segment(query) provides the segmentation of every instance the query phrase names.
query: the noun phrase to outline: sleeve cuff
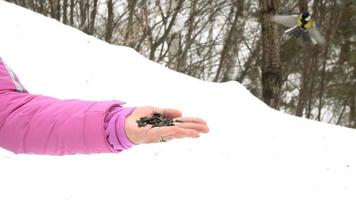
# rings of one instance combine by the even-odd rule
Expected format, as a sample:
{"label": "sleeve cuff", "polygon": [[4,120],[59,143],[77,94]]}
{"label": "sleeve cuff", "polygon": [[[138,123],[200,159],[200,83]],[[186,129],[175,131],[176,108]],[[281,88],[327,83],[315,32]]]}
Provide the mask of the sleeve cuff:
{"label": "sleeve cuff", "polygon": [[115,151],[120,151],[131,148],[135,144],[129,140],[125,131],[125,121],[128,115],[130,115],[134,109],[135,108],[116,106],[111,109],[105,118],[104,126],[106,134],[106,138],[108,142],[112,147]]}

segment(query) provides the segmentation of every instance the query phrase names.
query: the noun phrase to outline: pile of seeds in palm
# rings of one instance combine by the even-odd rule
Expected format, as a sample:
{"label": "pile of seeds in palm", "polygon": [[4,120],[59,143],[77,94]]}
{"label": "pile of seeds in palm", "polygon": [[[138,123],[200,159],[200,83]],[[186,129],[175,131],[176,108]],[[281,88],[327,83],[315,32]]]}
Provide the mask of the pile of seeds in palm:
{"label": "pile of seeds in palm", "polygon": [[152,127],[172,126],[174,126],[173,120],[159,113],[153,113],[152,117],[142,117],[138,120],[137,121],[138,127],[143,127],[147,125],[148,124],[152,125]]}

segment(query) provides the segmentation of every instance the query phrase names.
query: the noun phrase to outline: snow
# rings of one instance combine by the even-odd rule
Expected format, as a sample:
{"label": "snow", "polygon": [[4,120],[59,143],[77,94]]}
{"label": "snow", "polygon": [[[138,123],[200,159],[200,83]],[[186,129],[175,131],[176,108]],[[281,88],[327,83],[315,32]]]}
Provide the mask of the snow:
{"label": "snow", "polygon": [[118,99],[128,102],[126,106],[136,106],[147,105],[178,108],[187,116],[198,116],[207,120],[210,128],[210,133],[203,135],[198,139],[182,139],[159,144],[141,145],[119,154],[105,154],[65,156],[17,155],[0,148],[0,199],[72,200],[111,199],[232,199],[255,200],[265,199],[282,200],[321,199],[325,200],[344,199],[356,199],[356,130],[298,118],[272,110],[251,94],[237,82],[217,83],[205,82],[173,71],[163,66],[148,60],[130,48],[111,45],[51,19],[0,0],[0,55],[15,72],[27,89],[33,93],[46,95],[64,99],[73,98],[89,100],[105,100]]}

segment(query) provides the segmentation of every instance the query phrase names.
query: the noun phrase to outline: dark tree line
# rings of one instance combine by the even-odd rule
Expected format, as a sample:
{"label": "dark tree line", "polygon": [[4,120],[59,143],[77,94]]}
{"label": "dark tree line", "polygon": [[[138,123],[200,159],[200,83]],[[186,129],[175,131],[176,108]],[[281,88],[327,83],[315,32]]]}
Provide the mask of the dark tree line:
{"label": "dark tree line", "polygon": [[[300,0],[296,1],[278,0],[125,0],[12,0],[12,2],[79,29],[88,34],[93,35],[110,43],[132,47],[151,60],[161,63],[172,69],[204,80],[217,82],[232,81],[239,81],[255,95],[272,107],[294,115],[345,126],[356,128],[356,2],[352,0]],[[322,46],[306,44],[298,40],[286,40],[283,36],[283,28],[270,22],[267,17],[274,14],[294,14],[310,10],[326,40],[326,44]]]}

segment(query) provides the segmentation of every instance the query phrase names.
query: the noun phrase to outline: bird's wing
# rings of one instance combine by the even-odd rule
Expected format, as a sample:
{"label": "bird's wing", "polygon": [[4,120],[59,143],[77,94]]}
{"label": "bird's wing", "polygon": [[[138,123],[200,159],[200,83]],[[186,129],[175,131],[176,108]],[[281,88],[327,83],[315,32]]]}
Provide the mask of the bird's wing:
{"label": "bird's wing", "polygon": [[294,27],[289,29],[284,32],[287,37],[290,38],[296,39],[301,38],[306,42],[313,42],[313,44],[317,44],[317,42],[313,40],[308,32],[307,32],[302,28],[298,26],[296,26]]}
{"label": "bird's wing", "polygon": [[326,44],[325,43],[325,40],[323,36],[320,33],[317,27],[315,26],[311,27],[308,31],[308,32],[311,38],[317,42],[318,43],[322,45]]}
{"label": "bird's wing", "polygon": [[288,29],[284,32],[288,37],[295,38],[295,39],[301,36],[303,31],[302,28],[298,27],[299,26],[295,26],[293,27],[289,29]]}
{"label": "bird's wing", "polygon": [[298,15],[274,15],[270,17],[270,20],[274,22],[290,28],[296,26],[297,24],[297,19]]}

